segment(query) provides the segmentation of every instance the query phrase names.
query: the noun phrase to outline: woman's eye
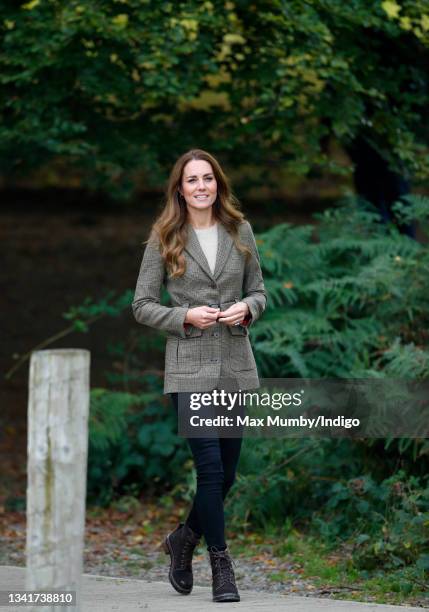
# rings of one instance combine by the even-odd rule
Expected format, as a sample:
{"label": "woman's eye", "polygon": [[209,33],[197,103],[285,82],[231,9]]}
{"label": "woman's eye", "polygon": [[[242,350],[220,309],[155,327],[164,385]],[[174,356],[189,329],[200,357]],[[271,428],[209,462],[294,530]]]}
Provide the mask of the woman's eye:
{"label": "woman's eye", "polygon": [[[196,179],[194,178],[192,178],[187,181],[188,183],[192,183],[196,181]],[[208,181],[212,181],[213,179],[213,177],[207,177],[203,180]]]}

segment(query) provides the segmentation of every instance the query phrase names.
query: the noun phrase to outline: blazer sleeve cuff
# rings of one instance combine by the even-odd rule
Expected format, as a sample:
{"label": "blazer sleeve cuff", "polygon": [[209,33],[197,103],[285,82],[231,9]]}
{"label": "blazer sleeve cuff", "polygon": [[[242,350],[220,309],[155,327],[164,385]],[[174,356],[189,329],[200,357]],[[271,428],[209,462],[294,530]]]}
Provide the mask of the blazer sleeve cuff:
{"label": "blazer sleeve cuff", "polygon": [[173,310],[175,315],[174,320],[174,324],[175,330],[182,338],[186,338],[188,334],[187,335],[186,331],[188,324],[185,324],[185,320],[188,309],[187,307],[174,307]]}
{"label": "blazer sleeve cuff", "polygon": [[260,314],[261,310],[259,306],[259,301],[255,298],[251,296],[241,298],[241,301],[247,303],[249,308],[249,314],[245,318],[242,324],[250,327],[258,318]]}

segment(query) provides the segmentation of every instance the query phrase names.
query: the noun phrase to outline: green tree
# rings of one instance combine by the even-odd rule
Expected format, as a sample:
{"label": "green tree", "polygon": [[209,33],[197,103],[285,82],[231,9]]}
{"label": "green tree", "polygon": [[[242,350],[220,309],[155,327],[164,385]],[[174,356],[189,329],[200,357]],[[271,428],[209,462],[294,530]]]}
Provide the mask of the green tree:
{"label": "green tree", "polygon": [[67,169],[77,169],[85,183],[127,193],[133,187],[136,171],[143,169],[148,180],[158,182],[177,155],[192,146],[206,147],[227,159],[260,164],[262,172],[274,164],[286,165],[293,171],[305,174],[315,167],[344,172],[330,153],[328,144],[332,136],[345,145],[362,135],[389,160],[393,167],[422,179],[429,175],[427,114],[429,22],[429,0],[383,1],[355,0],[345,3],[338,0],[267,0],[253,4],[243,0],[160,2],[144,0],[31,0],[23,4],[2,2],[2,50],[0,56],[0,155],[4,176],[15,177],[54,162]]}

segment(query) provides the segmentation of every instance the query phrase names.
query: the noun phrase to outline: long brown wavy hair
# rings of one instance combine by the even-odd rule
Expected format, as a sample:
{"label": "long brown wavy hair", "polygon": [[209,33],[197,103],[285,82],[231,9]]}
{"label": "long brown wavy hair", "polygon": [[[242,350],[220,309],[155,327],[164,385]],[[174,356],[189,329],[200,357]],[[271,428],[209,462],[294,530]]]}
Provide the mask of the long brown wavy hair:
{"label": "long brown wavy hair", "polygon": [[217,184],[217,196],[213,206],[213,214],[216,220],[224,226],[233,239],[237,249],[247,257],[251,256],[251,250],[240,242],[238,234],[238,227],[244,219],[244,215],[239,209],[240,204],[236,197],[232,194],[228,180],[216,159],[206,151],[199,149],[192,149],[181,156],[176,162],[171,172],[167,185],[164,209],[154,223],[148,241],[158,238],[161,256],[163,257],[168,272],[172,278],[183,276],[186,269],[186,263],[183,253],[187,240],[187,228],[188,216],[186,202],[179,190],[182,184],[183,171],[187,163],[192,160],[205,160],[211,165]]}

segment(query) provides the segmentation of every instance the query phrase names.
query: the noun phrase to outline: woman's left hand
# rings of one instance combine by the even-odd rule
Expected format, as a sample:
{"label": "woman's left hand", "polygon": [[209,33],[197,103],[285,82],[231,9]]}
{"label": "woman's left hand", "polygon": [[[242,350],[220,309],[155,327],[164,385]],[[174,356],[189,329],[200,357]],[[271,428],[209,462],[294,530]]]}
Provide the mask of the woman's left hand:
{"label": "woman's left hand", "polygon": [[219,312],[218,321],[227,325],[234,325],[238,323],[241,323],[249,312],[249,305],[245,302],[237,302],[224,311]]}

